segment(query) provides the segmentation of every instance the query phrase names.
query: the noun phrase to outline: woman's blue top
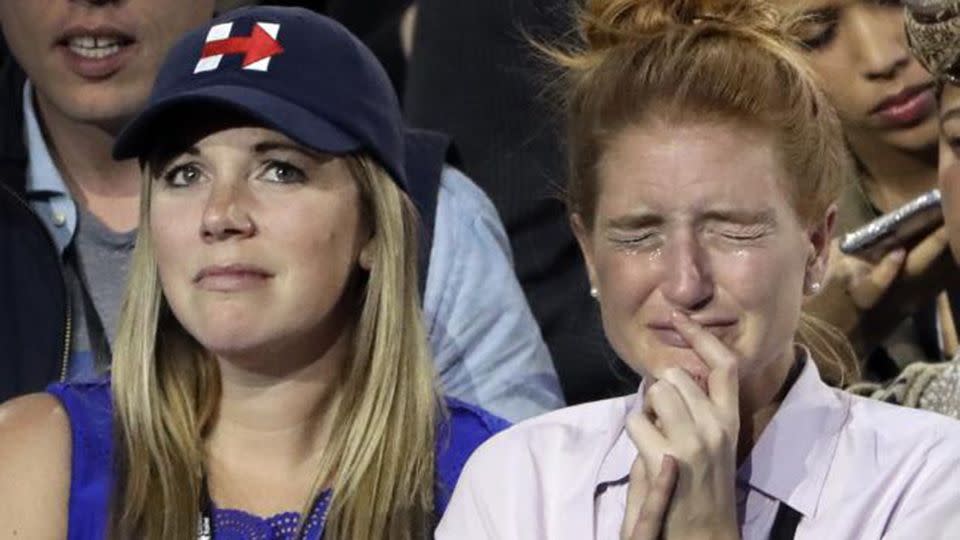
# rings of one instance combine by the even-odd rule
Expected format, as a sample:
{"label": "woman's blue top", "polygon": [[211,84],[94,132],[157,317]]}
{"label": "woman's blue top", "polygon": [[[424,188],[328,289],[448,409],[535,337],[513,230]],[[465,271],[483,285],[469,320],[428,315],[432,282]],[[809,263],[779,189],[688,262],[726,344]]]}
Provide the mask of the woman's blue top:
{"label": "woman's blue top", "polygon": [[[109,498],[113,483],[113,410],[109,383],[55,383],[46,390],[59,399],[69,416],[72,438],[71,477],[68,516],[68,540],[102,539],[106,538]],[[465,462],[475,448],[494,434],[509,426],[507,422],[481,409],[447,397],[449,416],[439,429],[436,446],[437,488],[435,495],[437,517],[442,515]],[[292,512],[264,518],[236,510],[213,508],[212,517],[216,540],[277,540],[291,538],[299,521],[299,513]],[[327,508],[331,495],[328,490],[320,497],[307,520],[304,538],[317,539],[322,538]]]}

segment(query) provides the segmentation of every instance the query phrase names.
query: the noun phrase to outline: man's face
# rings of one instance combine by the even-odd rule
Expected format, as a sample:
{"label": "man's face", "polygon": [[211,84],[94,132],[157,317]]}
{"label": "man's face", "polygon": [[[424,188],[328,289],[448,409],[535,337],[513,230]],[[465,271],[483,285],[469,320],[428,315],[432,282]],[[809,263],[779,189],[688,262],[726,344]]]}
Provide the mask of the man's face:
{"label": "man's face", "polygon": [[96,124],[112,132],[119,130],[146,102],[159,67],[170,47],[185,33],[209,20],[213,14],[215,0],[0,0],[0,25],[11,51],[28,76],[37,91],[37,97],[44,106],[74,121]]}

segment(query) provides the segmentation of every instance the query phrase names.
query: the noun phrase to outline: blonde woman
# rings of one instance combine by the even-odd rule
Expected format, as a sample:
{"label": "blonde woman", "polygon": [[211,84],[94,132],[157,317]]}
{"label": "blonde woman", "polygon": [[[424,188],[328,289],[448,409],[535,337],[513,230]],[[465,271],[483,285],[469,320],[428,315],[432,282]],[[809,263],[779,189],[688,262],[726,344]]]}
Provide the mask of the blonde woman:
{"label": "blonde woman", "polygon": [[611,346],[645,379],[636,395],[564,409],[514,426],[485,443],[469,460],[436,536],[442,540],[724,539],[806,539],[957,538],[960,531],[960,424],[947,417],[854,396],[826,385],[819,366],[837,366],[810,319],[800,314],[804,298],[817,293],[824,278],[839,192],[853,173],[838,120],[794,45],[791,24],[770,4],[754,0],[588,0],[580,17],[584,46],[554,55],[568,71],[566,111],[572,173],[568,189],[571,216]]}
{"label": "blonde woman", "polygon": [[338,24],[303,9],[254,8],[233,12],[186,36],[172,51],[159,74],[149,106],[122,134],[115,149],[116,157],[140,157],[144,173],[141,227],[117,341],[111,383],[51,386],[48,394],[20,398],[0,408],[0,538],[297,538],[406,539],[430,537],[468,454],[504,424],[492,415],[437,395],[417,299],[416,217],[404,190],[403,131],[399,110],[385,74],[368,51]]}

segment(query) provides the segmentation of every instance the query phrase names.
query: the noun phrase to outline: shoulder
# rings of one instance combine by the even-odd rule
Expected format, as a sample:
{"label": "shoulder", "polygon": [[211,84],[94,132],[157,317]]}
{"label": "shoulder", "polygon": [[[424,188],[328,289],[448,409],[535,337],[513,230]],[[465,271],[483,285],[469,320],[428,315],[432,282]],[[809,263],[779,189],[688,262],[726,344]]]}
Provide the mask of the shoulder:
{"label": "shoulder", "polygon": [[467,222],[473,221],[480,217],[488,217],[495,216],[499,222],[499,216],[493,203],[487,194],[472,180],[466,174],[453,166],[445,165],[441,177],[438,199],[438,208],[448,209],[452,212],[450,217]]}
{"label": "shoulder", "polygon": [[485,439],[511,426],[509,422],[489,412],[482,408],[448,396],[445,401],[449,415],[449,423],[451,430],[474,433]]}
{"label": "shoulder", "polygon": [[[69,420],[65,409],[57,398],[47,393],[37,393],[16,398],[0,405],[0,450],[7,451],[25,443],[39,442],[43,443],[57,439],[69,441]],[[0,459],[0,467],[5,462]]]}
{"label": "shoulder", "polygon": [[48,385],[46,391],[57,399],[66,409],[68,414],[72,416],[78,408],[88,408],[92,407],[96,409],[109,408],[111,403],[111,390],[109,380],[105,379],[94,382],[72,383],[55,383]]}
{"label": "shoulder", "polygon": [[508,422],[482,409],[448,396],[445,400],[447,416],[443,418],[438,431],[437,449],[438,453],[438,466],[442,474],[449,472],[454,476],[458,476],[463,464],[475,449],[491,437],[510,426]]}
{"label": "shoulder", "polygon": [[944,460],[960,463],[960,422],[938,413],[890,404],[864,397],[847,394],[843,396],[850,401],[850,416],[846,427],[852,441],[875,441],[874,453],[879,461],[893,462],[914,461],[922,468],[936,466]]}
{"label": "shoulder", "polygon": [[531,460],[577,460],[595,450],[599,442],[612,442],[622,429],[625,416],[631,397],[627,396],[563,408],[522,422],[493,437],[478,452],[478,460],[487,459],[497,460],[503,455],[514,454],[521,449]]}
{"label": "shoulder", "polygon": [[453,489],[457,484],[465,464],[476,449],[493,435],[509,427],[508,422],[480,408],[447,396],[445,400],[445,413],[438,428],[436,447],[436,472],[441,487],[437,494],[436,506],[439,515],[443,514]]}
{"label": "shoulder", "polygon": [[45,537],[65,536],[66,516],[70,479],[71,436],[69,419],[64,408],[56,398],[48,394],[32,394],[9,401],[0,407],[0,536]]}
{"label": "shoulder", "polygon": [[533,490],[560,488],[561,484],[578,487],[585,482],[589,483],[622,432],[624,419],[631,398],[628,396],[564,408],[522,422],[490,438],[470,458],[464,472],[464,479],[478,490],[495,489],[506,478]]}

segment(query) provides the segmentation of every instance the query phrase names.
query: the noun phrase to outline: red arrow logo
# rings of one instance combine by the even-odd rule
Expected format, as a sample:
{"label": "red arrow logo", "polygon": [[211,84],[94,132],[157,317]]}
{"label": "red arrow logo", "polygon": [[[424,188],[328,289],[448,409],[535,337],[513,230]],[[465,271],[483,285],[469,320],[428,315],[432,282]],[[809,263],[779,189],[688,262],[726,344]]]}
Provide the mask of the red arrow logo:
{"label": "red arrow logo", "polygon": [[211,56],[237,54],[244,53],[243,68],[266,58],[281,54],[284,50],[280,43],[258,25],[255,25],[249,37],[234,37],[205,43],[201,56],[205,58]]}

